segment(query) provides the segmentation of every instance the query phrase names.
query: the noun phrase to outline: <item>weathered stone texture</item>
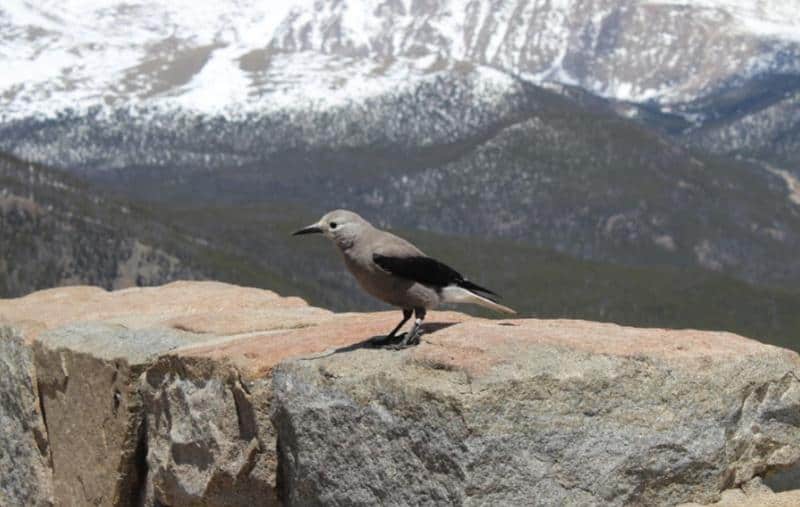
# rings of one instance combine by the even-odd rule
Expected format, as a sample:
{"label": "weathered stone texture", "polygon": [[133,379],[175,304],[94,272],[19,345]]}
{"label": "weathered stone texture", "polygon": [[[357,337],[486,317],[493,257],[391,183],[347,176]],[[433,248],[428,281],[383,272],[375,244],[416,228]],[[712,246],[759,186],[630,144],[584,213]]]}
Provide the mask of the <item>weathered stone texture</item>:
{"label": "weathered stone texture", "polygon": [[243,379],[234,368],[206,360],[186,360],[167,356],[151,367],[143,377],[141,386],[146,415],[147,464],[148,470],[146,497],[147,505],[217,505],[238,506],[273,505],[277,502],[274,491],[276,465],[274,435],[269,419],[270,385],[266,379]]}
{"label": "weathered stone texture", "polygon": [[721,491],[800,461],[800,362],[795,354],[723,333],[677,332],[627,329],[608,325],[573,322],[518,321],[509,326],[472,321],[431,334],[419,348],[404,352],[363,350],[306,361],[285,362],[274,372],[275,400],[274,422],[279,436],[281,493],[290,505],[361,505],[418,503],[576,505],[668,505],[691,500],[706,502],[717,500]]}
{"label": "weathered stone texture", "polygon": [[30,349],[25,346],[21,337],[14,329],[0,326],[0,505],[9,506],[17,505],[36,506],[52,505],[53,497],[49,442],[39,405],[36,376]]}
{"label": "weathered stone texture", "polygon": [[136,331],[104,323],[70,325],[42,333],[34,344],[34,351],[42,406],[47,419],[48,438],[51,444],[55,497],[61,499],[73,499],[77,504],[96,505],[136,505],[139,499],[144,470],[142,463],[145,448],[142,405],[139,390],[139,377],[152,359],[162,352],[189,342],[186,338],[171,330]]}

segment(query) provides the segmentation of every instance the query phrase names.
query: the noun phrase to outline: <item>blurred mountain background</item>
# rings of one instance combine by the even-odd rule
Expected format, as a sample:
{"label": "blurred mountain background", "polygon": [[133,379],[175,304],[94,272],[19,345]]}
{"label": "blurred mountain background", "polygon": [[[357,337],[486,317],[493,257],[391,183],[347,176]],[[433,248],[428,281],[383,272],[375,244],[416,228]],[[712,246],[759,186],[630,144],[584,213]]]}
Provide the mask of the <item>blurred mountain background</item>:
{"label": "blurred mountain background", "polygon": [[426,251],[498,291],[525,316],[581,318],[644,326],[724,329],[800,350],[800,29],[800,0],[655,0],[635,1],[365,0],[172,2],[6,1],[0,10],[0,116],[0,297],[9,297],[56,285],[90,283],[110,288],[158,284],[180,278],[211,278],[268,288],[337,310],[364,310],[382,307],[359,291],[326,241],[290,239],[289,232],[333,208],[346,207],[421,244]]}

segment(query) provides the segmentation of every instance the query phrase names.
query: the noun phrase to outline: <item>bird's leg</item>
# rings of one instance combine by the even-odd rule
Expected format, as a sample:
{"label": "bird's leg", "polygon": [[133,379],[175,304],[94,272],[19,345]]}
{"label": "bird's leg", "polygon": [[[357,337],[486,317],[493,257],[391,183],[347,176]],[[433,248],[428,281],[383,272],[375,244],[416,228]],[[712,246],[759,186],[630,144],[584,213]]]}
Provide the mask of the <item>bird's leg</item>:
{"label": "bird's leg", "polygon": [[415,313],[416,319],[411,331],[406,334],[398,345],[398,348],[404,348],[409,346],[418,344],[422,333],[421,326],[426,314],[425,308],[416,308]]}
{"label": "bird's leg", "polygon": [[399,324],[390,332],[387,338],[394,338],[396,334],[405,323],[411,318],[413,311],[410,309],[403,309],[403,318]]}
{"label": "bird's leg", "polygon": [[400,329],[411,317],[413,313],[413,309],[403,309],[403,318],[399,324],[386,336],[376,340],[371,343],[379,345],[394,341],[396,334]]}

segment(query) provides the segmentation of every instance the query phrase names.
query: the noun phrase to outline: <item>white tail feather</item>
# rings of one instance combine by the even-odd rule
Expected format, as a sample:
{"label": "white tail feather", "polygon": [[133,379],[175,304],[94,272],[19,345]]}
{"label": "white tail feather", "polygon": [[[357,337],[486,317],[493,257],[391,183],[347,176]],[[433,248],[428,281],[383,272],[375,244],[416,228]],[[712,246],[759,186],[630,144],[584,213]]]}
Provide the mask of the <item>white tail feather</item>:
{"label": "white tail feather", "polygon": [[501,305],[461,287],[451,285],[442,289],[442,301],[446,303],[467,303],[476,304],[502,313],[513,314],[517,314],[514,310],[508,307]]}

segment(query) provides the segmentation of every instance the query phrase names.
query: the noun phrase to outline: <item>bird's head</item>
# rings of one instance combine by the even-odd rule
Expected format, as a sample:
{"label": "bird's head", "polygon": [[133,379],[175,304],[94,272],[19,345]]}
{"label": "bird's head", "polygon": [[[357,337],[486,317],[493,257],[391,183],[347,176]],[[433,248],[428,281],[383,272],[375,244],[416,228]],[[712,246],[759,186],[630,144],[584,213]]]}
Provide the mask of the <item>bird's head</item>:
{"label": "bird's head", "polygon": [[294,236],[307,234],[320,233],[332,240],[341,248],[345,249],[351,247],[365,231],[372,227],[369,223],[356,213],[346,210],[335,210],[326,214],[317,222],[293,233]]}

